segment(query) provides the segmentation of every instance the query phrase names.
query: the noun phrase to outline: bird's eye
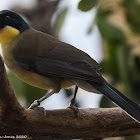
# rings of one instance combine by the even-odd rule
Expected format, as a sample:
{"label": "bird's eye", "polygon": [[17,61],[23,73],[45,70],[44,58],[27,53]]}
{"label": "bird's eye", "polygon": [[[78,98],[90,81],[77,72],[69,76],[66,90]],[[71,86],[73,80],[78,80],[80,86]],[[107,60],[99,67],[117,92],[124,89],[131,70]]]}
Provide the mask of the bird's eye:
{"label": "bird's eye", "polygon": [[10,16],[6,16],[5,19],[6,20],[10,20],[12,18]]}

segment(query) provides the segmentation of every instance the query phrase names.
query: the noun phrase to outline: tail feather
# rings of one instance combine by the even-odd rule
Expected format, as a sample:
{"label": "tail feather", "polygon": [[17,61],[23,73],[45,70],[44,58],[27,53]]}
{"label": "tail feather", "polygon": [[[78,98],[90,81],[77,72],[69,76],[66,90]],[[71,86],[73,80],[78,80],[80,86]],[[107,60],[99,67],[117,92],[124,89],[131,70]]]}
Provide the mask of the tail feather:
{"label": "tail feather", "polygon": [[135,109],[136,107],[139,111],[140,110],[140,106],[138,105],[127,97],[114,87],[110,84],[109,83],[109,87],[113,90],[119,95],[126,100],[133,106],[135,106]]}
{"label": "tail feather", "polygon": [[99,84],[92,83],[93,86],[99,91],[110,99],[116,104],[122,108],[127,114],[135,120],[139,122],[140,124],[140,106],[135,103],[124,95],[119,91],[116,89],[111,85],[107,83],[106,85],[106,83],[101,85]]}

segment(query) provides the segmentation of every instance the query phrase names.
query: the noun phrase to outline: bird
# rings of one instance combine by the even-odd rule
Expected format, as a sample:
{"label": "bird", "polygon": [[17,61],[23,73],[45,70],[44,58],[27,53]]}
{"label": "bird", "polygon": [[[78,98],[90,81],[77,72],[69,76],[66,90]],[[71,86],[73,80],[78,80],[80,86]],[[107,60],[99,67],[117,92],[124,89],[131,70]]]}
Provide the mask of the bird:
{"label": "bird", "polygon": [[[36,30],[29,26],[27,22],[18,14],[12,11],[8,10],[2,10],[0,13],[0,40],[4,62],[11,72],[17,76],[21,80],[28,84],[42,89],[49,90],[53,90],[44,97],[37,101],[39,106],[40,102],[55,93],[57,93],[62,89],[68,88],[75,85],[77,87],[75,91],[74,96],[71,101],[71,104],[75,104],[76,100],[76,96],[77,88],[79,87],[89,92],[97,93],[105,95],[107,97],[120,107],[124,110],[123,111],[136,121],[140,123],[140,109],[139,105],[135,103],[106,81],[100,73],[101,68],[99,64],[86,53],[79,49],[69,44],[63,42],[49,35],[42,32]],[[34,106],[31,107],[33,110]]]}

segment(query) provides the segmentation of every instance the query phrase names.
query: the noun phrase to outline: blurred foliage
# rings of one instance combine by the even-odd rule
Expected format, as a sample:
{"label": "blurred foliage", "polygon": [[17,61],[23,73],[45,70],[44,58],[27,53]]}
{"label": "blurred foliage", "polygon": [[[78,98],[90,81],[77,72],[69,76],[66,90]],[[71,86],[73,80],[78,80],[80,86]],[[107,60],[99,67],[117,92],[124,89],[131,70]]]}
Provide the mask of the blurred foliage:
{"label": "blurred foliage", "polygon": [[118,27],[114,25],[109,22],[104,18],[101,18],[97,20],[97,24],[99,29],[101,33],[103,38],[110,44],[117,46],[121,45],[126,43],[126,39],[125,35],[122,30]]}
{"label": "blurred foliage", "polygon": [[91,9],[96,6],[99,0],[81,0],[78,5],[78,8],[83,11],[87,11]]}
{"label": "blurred foliage", "polygon": [[55,34],[58,38],[59,36],[60,31],[63,26],[64,21],[67,13],[68,12],[68,8],[67,7],[61,10],[61,11],[57,16],[56,21],[54,26],[55,30]]}
{"label": "blurred foliage", "polygon": [[125,0],[122,2],[122,6],[123,6],[126,13],[126,18],[127,22],[130,26],[133,31],[137,33],[139,33],[140,31],[140,17],[139,19],[140,11],[140,2],[139,4],[138,0]]}
{"label": "blurred foliage", "polygon": [[48,93],[46,92],[48,91],[40,89],[29,85],[23,82],[15,76],[15,75],[10,72],[8,72],[8,77],[10,81],[10,82],[12,85],[16,94],[17,98],[19,98],[20,101],[20,99],[24,99],[25,102],[26,100],[25,104],[22,104],[27,107],[35,100],[40,98],[46,94],[44,93]]}
{"label": "blurred foliage", "polygon": [[[87,11],[92,9],[90,8],[96,7],[96,17],[93,18],[93,22],[89,25],[89,29],[88,34],[89,32],[90,34],[94,27],[94,25],[97,25],[101,35],[102,39],[103,46],[104,58],[100,64],[101,64],[102,68],[101,72],[109,77],[111,83],[121,91],[138,103],[140,103],[140,90],[139,86],[140,82],[140,49],[139,44],[140,40],[138,36],[139,36],[140,32],[140,1],[138,0],[116,0],[112,1],[108,0],[104,1],[98,0],[95,4],[99,6],[92,5],[85,0],[79,2],[78,8],[83,11]],[[110,107],[114,106],[110,100],[103,96],[100,102],[100,107]],[[139,140],[140,136],[136,135],[138,136],[125,137],[120,139],[129,140],[134,140],[132,139]]]}

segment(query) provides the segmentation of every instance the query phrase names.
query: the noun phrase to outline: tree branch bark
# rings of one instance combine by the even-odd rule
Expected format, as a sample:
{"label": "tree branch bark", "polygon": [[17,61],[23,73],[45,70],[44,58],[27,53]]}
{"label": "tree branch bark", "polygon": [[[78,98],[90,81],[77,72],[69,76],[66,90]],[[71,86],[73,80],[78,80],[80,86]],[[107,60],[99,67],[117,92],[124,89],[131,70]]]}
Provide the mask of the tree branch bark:
{"label": "tree branch bark", "polygon": [[77,117],[71,109],[48,110],[46,110],[46,116],[41,112],[39,110],[25,109],[19,104],[12,88],[7,77],[2,58],[0,56],[0,114],[0,136],[11,135],[11,136],[16,135],[26,135],[37,138],[38,137],[45,137],[49,136],[59,138],[99,138],[125,136],[131,135],[140,134],[140,124],[133,120],[127,115],[119,108],[93,108],[79,109],[79,113]]}

